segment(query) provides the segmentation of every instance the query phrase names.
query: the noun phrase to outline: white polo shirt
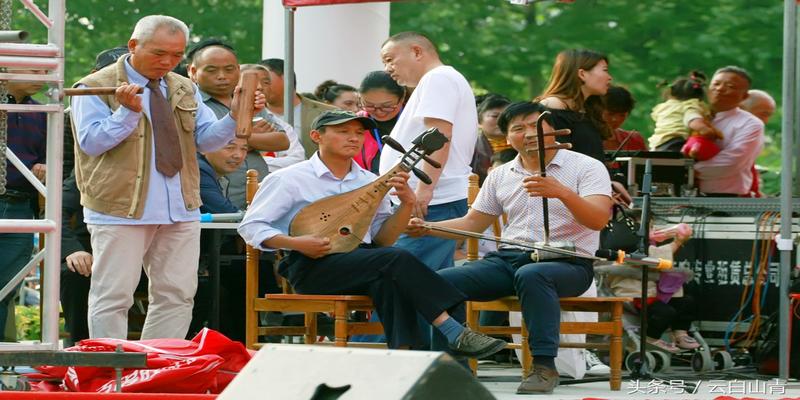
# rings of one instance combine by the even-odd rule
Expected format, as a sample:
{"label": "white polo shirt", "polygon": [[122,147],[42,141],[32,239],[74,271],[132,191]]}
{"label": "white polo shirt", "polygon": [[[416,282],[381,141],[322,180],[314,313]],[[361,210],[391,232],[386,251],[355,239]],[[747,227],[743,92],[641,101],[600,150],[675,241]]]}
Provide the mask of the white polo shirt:
{"label": "white polo shirt", "polygon": [[[518,156],[513,160],[492,170],[485,181],[472,208],[486,214],[499,216],[506,212],[509,222],[502,232],[502,238],[532,242],[543,241],[544,233],[541,197],[531,197],[522,185],[522,179],[533,174],[525,170]],[[611,197],[611,181],[605,166],[597,160],[588,156],[568,150],[558,150],[555,156],[546,167],[546,173],[582,197],[594,195],[603,195]],[[571,212],[560,200],[549,198],[548,203],[551,241],[573,241],[577,251],[593,255],[599,247],[600,232],[586,227],[576,222]],[[502,248],[513,248],[513,246],[501,244]]]}
{"label": "white polo shirt", "polygon": [[[392,131],[390,136],[401,144],[407,150],[412,147],[411,141],[425,131],[424,118],[438,118],[452,123],[453,127],[448,159],[433,193],[433,198],[430,205],[442,204],[467,198],[468,177],[471,172],[470,164],[476,143],[478,122],[474,96],[471,88],[464,76],[450,66],[439,66],[427,72],[422,78],[414,91]],[[397,164],[402,154],[387,146],[382,149],[380,160],[380,174],[384,174]],[[418,180],[412,173],[409,183],[412,188],[416,188]]]}

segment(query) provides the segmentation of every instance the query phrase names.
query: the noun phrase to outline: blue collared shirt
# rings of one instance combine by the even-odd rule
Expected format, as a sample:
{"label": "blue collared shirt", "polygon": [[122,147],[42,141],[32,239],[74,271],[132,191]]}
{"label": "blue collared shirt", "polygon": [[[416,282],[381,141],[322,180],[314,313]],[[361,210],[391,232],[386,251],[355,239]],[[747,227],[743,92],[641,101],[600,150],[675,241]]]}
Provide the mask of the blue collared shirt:
{"label": "blue collared shirt", "polygon": [[[73,98],[71,107],[76,126],[78,144],[82,151],[91,156],[97,156],[115,147],[135,130],[142,115],[150,118],[149,102],[150,90],[146,85],[149,79],[136,72],[126,59],[125,67],[129,82],[144,87],[144,91],[141,95],[143,108],[142,112],[135,112],[125,107],[120,107],[112,113],[109,107],[97,96],[77,96]],[[84,208],[84,219],[87,224],[110,224],[129,225],[166,224],[199,220],[200,213],[199,209],[187,210],[182,196],[180,172],[170,178],[157,171],[155,164],[155,141],[151,141],[150,174],[142,219],[130,219],[113,216],[97,212],[88,208]],[[196,117],[195,140],[198,152],[207,152],[216,150],[224,146],[235,136],[235,121],[228,115],[218,121],[213,111],[204,104],[199,91],[195,88],[194,96],[198,106]],[[160,83],[162,95],[167,96],[166,82],[161,78]]]}
{"label": "blue collared shirt", "polygon": [[[376,179],[376,175],[362,168],[353,161],[349,173],[342,179],[335,177],[319,157],[317,152],[311,158],[272,173],[263,180],[238,229],[239,233],[247,243],[256,248],[268,251],[276,250],[262,246],[263,242],[280,234],[288,235],[290,223],[296,214],[304,207],[322,198],[354,190],[372,182]],[[384,197],[373,220],[368,231],[363,238],[363,243],[370,243],[392,212],[388,197]]]}

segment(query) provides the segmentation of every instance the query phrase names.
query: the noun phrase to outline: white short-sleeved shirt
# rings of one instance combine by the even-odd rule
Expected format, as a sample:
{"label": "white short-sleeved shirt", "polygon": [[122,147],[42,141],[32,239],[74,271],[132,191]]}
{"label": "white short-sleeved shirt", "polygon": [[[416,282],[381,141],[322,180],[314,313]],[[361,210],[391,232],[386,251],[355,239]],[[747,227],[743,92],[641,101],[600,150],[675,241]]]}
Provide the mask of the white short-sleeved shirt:
{"label": "white short-sleeved shirt", "polygon": [[[444,120],[453,124],[452,136],[448,158],[433,194],[431,205],[442,204],[467,198],[468,177],[471,172],[470,164],[476,143],[478,122],[474,96],[471,88],[464,76],[450,66],[439,66],[429,71],[423,76],[404,109],[390,136],[401,144],[408,150],[412,146],[411,142],[425,130],[424,118],[435,118]],[[380,160],[380,174],[385,173],[397,164],[402,154],[388,147],[383,148]],[[412,174],[409,184],[415,188],[419,180]]]}
{"label": "white short-sleeved shirt", "polygon": [[[538,197],[531,197],[522,186],[522,179],[533,174],[525,170],[518,156],[513,160],[492,170],[485,181],[472,208],[486,214],[499,216],[506,212],[509,222],[502,232],[502,238],[532,242],[543,241],[544,235],[542,207],[542,199]],[[611,196],[611,181],[605,166],[599,161],[585,155],[567,150],[559,150],[546,168],[546,173],[582,197],[597,195]],[[586,227],[576,222],[571,212],[560,200],[551,198],[548,202],[551,241],[573,241],[577,251],[593,255],[599,246],[599,232]],[[514,247],[501,244],[502,248]]]}

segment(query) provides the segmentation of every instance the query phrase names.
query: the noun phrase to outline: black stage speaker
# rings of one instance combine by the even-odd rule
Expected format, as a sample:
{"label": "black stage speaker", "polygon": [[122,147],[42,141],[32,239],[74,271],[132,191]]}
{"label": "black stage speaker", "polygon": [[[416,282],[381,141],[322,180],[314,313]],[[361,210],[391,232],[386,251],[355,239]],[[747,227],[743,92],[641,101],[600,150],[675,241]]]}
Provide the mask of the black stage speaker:
{"label": "black stage speaker", "polygon": [[445,353],[402,350],[389,350],[276,344],[263,347],[219,396],[220,400],[261,399],[301,400],[339,399],[345,400],[356,399],[422,399],[441,400],[448,399],[471,400],[494,399],[491,393],[473,377],[469,371]]}

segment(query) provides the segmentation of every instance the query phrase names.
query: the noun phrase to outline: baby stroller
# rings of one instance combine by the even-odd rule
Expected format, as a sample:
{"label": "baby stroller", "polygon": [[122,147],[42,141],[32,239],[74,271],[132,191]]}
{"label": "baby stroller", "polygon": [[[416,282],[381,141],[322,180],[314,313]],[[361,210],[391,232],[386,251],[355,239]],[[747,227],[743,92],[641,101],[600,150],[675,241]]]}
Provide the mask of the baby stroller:
{"label": "baby stroller", "polygon": [[[727,369],[733,367],[733,360],[729,352],[723,351],[712,352],[707,342],[695,327],[691,326],[687,333],[700,345],[695,349],[681,349],[677,352],[670,352],[655,346],[650,345],[644,356],[654,372],[659,373],[669,372],[674,361],[690,365],[695,372],[705,372],[715,370]],[[637,298],[641,297],[641,270],[636,267],[610,263],[594,266],[599,296],[624,296]],[[623,321],[624,337],[624,349],[626,353],[624,360],[624,365],[631,373],[641,358],[640,349],[641,340],[640,329],[640,310],[632,303],[626,303],[624,307]],[[686,268],[672,268],[670,274],[683,274],[685,281],[691,280],[694,272]],[[654,286],[661,277],[661,271],[650,271],[648,275],[649,286]],[[631,281],[636,284],[630,286]]]}

